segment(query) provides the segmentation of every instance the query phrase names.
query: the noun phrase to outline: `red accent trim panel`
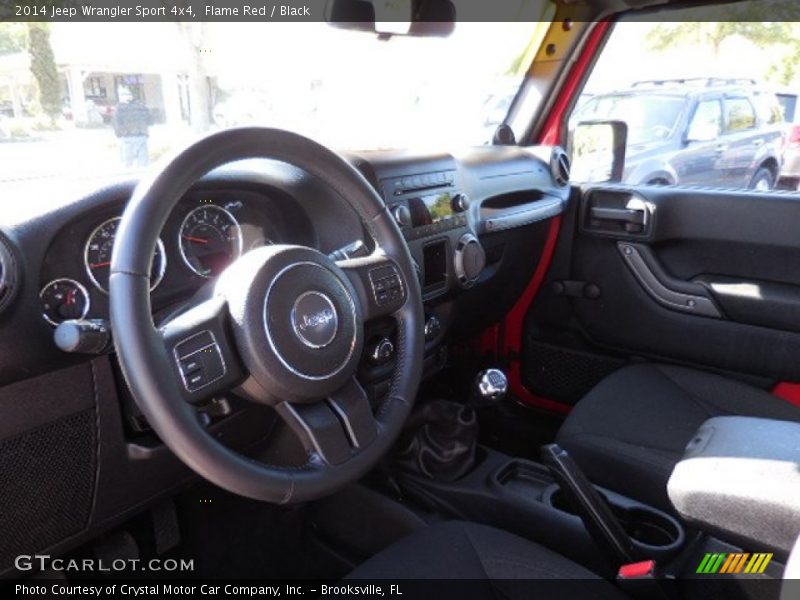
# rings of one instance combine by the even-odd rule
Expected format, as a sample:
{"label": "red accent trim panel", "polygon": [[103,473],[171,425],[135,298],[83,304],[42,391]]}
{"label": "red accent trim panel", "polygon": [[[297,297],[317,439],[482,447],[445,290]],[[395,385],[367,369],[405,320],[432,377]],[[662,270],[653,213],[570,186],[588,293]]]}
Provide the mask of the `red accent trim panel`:
{"label": "red accent trim panel", "polygon": [[550,220],[547,235],[538,264],[530,281],[522,294],[506,316],[503,326],[505,331],[501,355],[508,356],[518,355],[521,350],[525,317],[543,282],[552,260],[560,228],[561,216],[559,215]]}
{"label": "red accent trim panel", "polygon": [[562,139],[562,128],[566,120],[566,113],[584,80],[584,76],[589,68],[612,23],[608,21],[598,21],[590,32],[577,60],[568,75],[544,124],[538,143],[544,145],[555,145],[560,144]]}
{"label": "red accent trim panel", "polygon": [[[528,405],[563,414],[569,413],[572,406],[538,396],[525,388],[522,382],[519,357],[521,350],[525,316],[539,291],[551,263],[560,229],[561,216],[551,219],[546,241],[538,264],[530,282],[503,322],[502,329],[496,326],[486,331],[481,338],[480,345],[482,352],[493,348],[501,356],[510,357],[509,374],[509,385],[512,392],[520,401]],[[570,70],[560,91],[544,124],[538,143],[545,145],[558,145],[563,138],[562,129],[567,119],[567,113],[598,50],[601,46],[611,26],[610,21],[600,21],[593,26],[576,61]]]}
{"label": "red accent trim panel", "polygon": [[800,383],[779,382],[779,383],[775,385],[771,392],[775,396],[786,401],[795,406],[800,407]]}
{"label": "red accent trim panel", "polygon": [[502,348],[499,355],[512,357],[508,375],[510,389],[513,395],[524,404],[563,414],[567,414],[571,410],[571,406],[543,398],[530,392],[523,386],[520,370],[520,356],[523,338],[524,320],[530,307],[539,291],[551,264],[557,241],[561,222],[561,215],[551,218],[542,253],[532,278],[523,293],[509,312],[503,324]]}

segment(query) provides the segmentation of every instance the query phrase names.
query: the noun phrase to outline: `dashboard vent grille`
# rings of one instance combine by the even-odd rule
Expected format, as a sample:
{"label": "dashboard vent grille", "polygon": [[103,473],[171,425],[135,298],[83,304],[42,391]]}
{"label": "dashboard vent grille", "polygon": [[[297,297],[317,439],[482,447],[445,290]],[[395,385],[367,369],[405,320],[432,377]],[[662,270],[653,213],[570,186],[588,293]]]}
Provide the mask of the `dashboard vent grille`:
{"label": "dashboard vent grille", "polygon": [[560,186],[565,186],[569,184],[570,174],[570,161],[565,151],[559,147],[553,149],[550,162],[551,172],[556,183]]}

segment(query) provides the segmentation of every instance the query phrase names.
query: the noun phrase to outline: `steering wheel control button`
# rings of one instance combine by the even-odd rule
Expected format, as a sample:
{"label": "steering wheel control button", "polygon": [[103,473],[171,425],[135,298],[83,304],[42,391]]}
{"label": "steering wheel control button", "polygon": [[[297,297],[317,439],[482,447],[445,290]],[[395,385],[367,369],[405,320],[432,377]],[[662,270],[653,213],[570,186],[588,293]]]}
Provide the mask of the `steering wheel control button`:
{"label": "steering wheel control button", "polygon": [[332,342],[338,331],[338,315],[335,307],[330,298],[321,292],[311,291],[301,294],[295,302],[291,314],[292,326],[295,334],[301,342],[311,348],[323,348]]}
{"label": "steering wheel control button", "polygon": [[403,287],[399,274],[394,266],[387,266],[370,270],[369,277],[374,300],[377,306],[382,307],[395,303],[399,303],[403,298]]}
{"label": "steering wheel control button", "polygon": [[198,359],[194,358],[189,358],[181,361],[181,371],[185,376],[189,376],[194,374],[202,369],[202,363]]}
{"label": "steering wheel control button", "polygon": [[372,345],[369,350],[369,360],[375,365],[382,365],[387,363],[394,357],[395,351],[394,343],[387,337],[383,337]]}
{"label": "steering wheel control button", "polygon": [[174,352],[179,371],[186,390],[191,393],[201,389],[225,376],[226,368],[222,354],[214,336],[210,331],[202,331],[179,343],[175,347]]}

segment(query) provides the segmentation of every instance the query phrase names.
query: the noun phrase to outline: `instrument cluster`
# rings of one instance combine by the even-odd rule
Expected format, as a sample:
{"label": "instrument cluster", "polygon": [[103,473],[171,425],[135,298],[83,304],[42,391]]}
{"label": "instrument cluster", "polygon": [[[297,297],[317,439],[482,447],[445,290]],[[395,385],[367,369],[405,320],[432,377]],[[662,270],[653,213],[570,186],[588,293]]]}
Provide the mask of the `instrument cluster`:
{"label": "instrument cluster", "polygon": [[[244,252],[263,245],[279,242],[309,243],[309,233],[290,240],[281,232],[291,225],[292,219],[275,210],[276,204],[260,195],[245,191],[238,195],[228,192],[216,194],[192,194],[183,199],[168,220],[160,235],[153,257],[150,274],[151,298],[155,310],[183,299],[217,276]],[[54,326],[67,319],[107,318],[111,257],[123,207],[119,207],[114,213],[100,218],[90,217],[70,225],[51,247],[44,267],[40,297],[43,319]],[[75,261],[78,247],[81,253],[79,266]]]}

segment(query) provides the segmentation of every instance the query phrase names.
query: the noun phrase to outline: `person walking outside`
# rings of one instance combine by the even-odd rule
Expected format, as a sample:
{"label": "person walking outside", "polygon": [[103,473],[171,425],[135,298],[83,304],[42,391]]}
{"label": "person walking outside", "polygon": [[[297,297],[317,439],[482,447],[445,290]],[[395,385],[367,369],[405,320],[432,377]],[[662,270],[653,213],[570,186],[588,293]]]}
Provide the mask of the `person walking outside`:
{"label": "person walking outside", "polygon": [[150,113],[148,108],[142,103],[134,99],[133,95],[129,89],[121,89],[119,93],[120,101],[112,118],[112,125],[116,136],[120,141],[120,154],[122,162],[126,167],[144,167],[149,163],[148,144],[148,131],[150,123]]}

